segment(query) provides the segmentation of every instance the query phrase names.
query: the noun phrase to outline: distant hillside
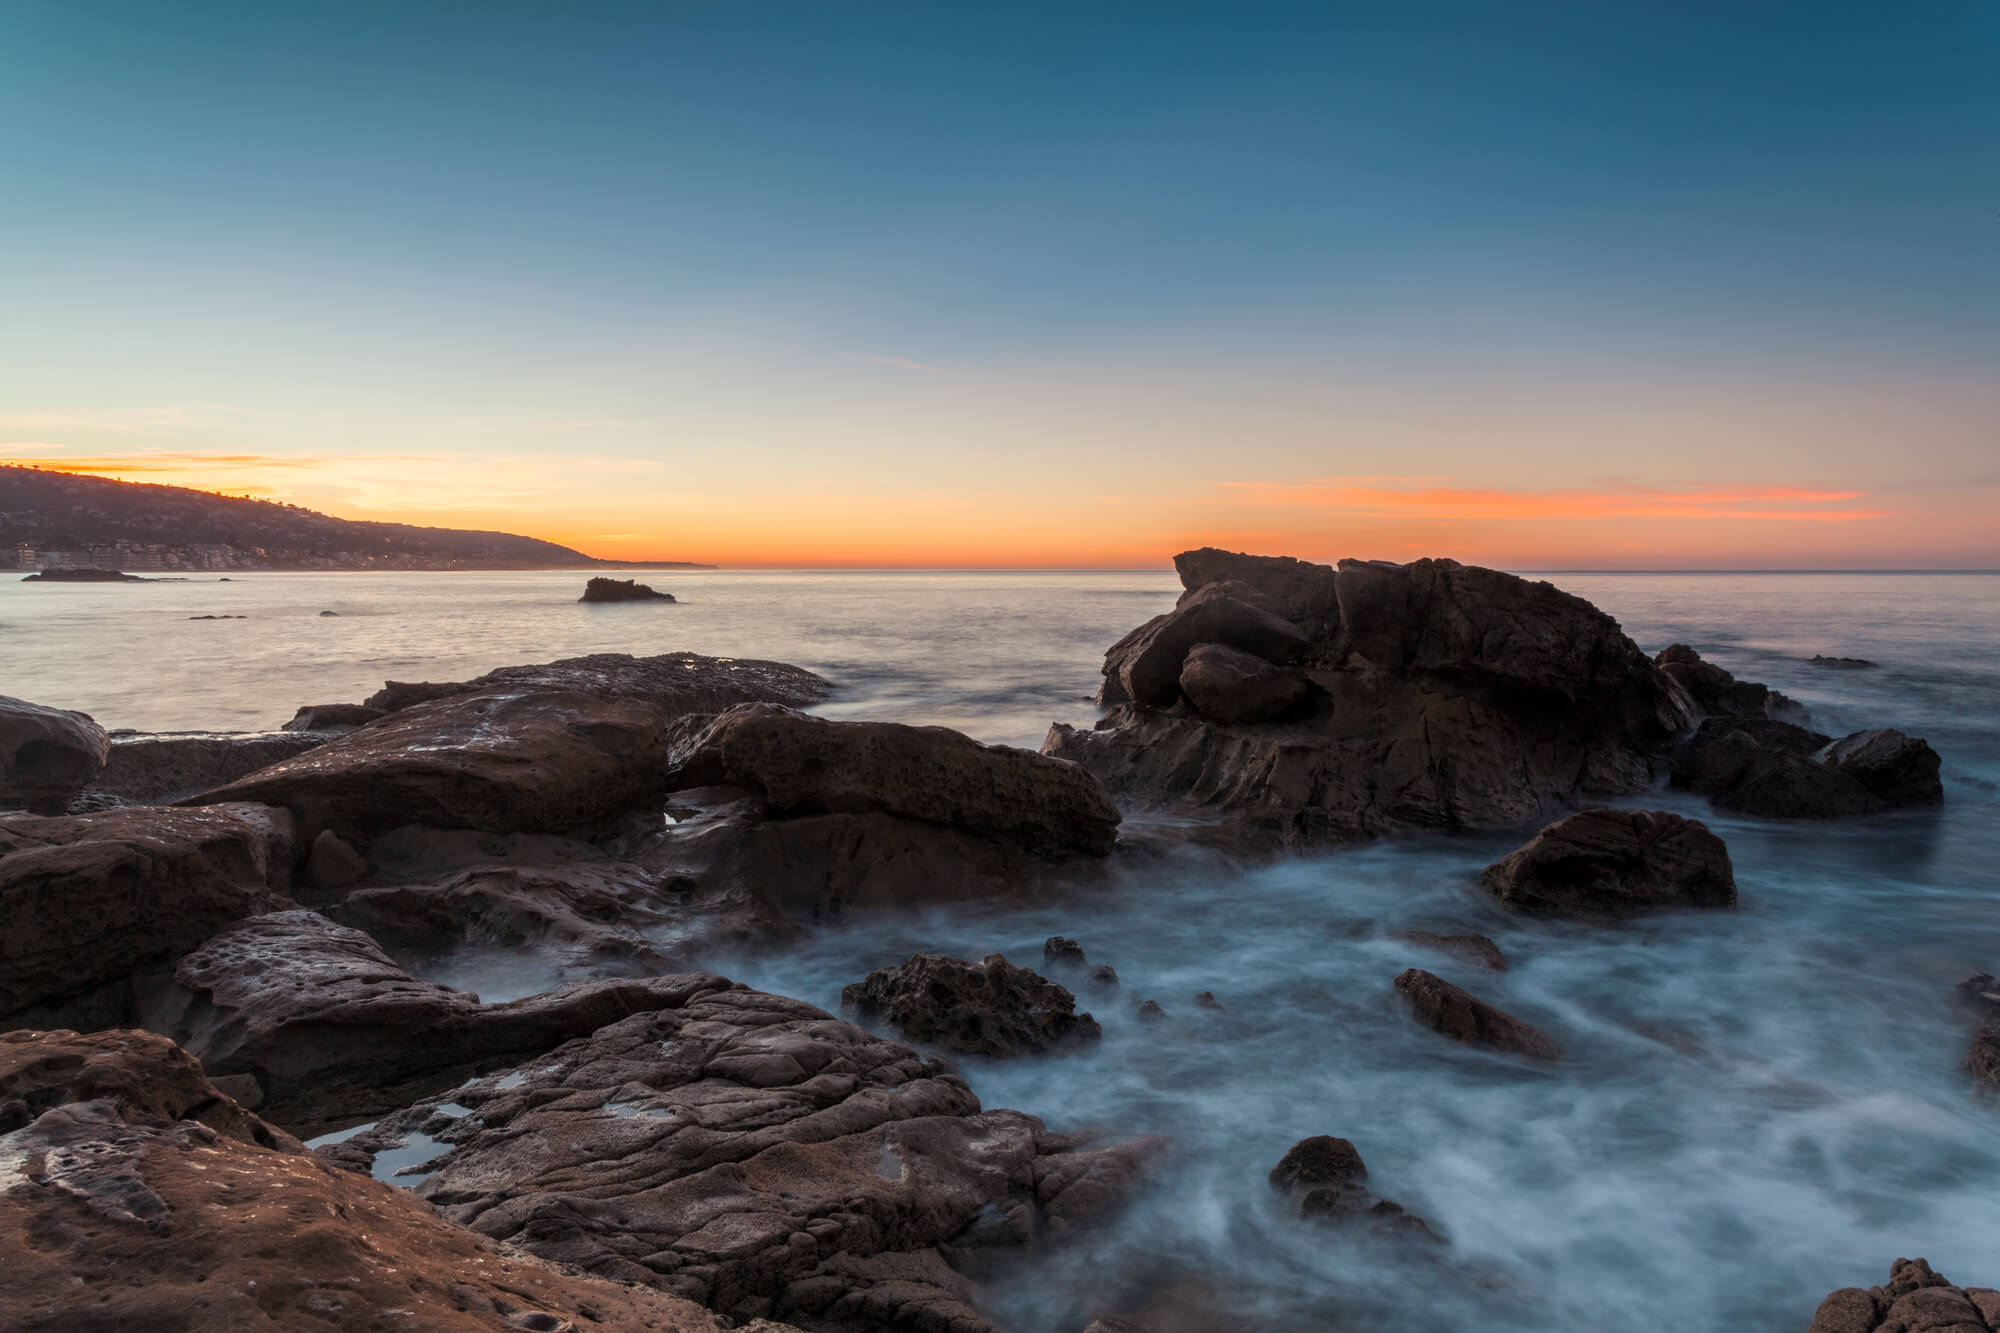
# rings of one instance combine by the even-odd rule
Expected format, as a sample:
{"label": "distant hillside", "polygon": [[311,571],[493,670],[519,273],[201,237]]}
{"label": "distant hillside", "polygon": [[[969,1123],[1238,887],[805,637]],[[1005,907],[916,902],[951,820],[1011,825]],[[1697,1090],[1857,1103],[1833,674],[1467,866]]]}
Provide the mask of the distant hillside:
{"label": "distant hillside", "polygon": [[288,504],[225,496],[179,487],[133,483],[19,466],[0,466],[0,567],[155,569],[509,569],[656,566],[708,568],[686,562],[624,562],[595,559],[565,546],[514,534],[340,519]]}

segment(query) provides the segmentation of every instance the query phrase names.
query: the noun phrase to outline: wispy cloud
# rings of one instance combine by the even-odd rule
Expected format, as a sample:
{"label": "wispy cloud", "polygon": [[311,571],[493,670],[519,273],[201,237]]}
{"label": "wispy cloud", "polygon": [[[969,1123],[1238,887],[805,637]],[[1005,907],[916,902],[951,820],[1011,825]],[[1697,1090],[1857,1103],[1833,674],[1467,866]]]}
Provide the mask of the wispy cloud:
{"label": "wispy cloud", "polygon": [[1885,517],[1890,511],[1851,505],[1867,496],[1866,491],[1795,486],[1609,487],[1536,491],[1407,484],[1383,485],[1381,479],[1315,478],[1296,482],[1225,482],[1226,489],[1240,500],[1260,506],[1312,508],[1333,517],[1456,520],[1547,520],[1626,518],[1713,519],[1839,523]]}
{"label": "wispy cloud", "polygon": [[906,371],[930,374],[940,373],[938,367],[899,357],[871,354],[845,353],[845,359],[852,361],[883,366]]}
{"label": "wispy cloud", "polygon": [[216,404],[182,404],[153,407],[104,409],[74,409],[28,412],[0,413],[0,429],[110,431],[148,430],[189,427],[210,423],[222,418],[241,418],[254,415],[246,409]]}

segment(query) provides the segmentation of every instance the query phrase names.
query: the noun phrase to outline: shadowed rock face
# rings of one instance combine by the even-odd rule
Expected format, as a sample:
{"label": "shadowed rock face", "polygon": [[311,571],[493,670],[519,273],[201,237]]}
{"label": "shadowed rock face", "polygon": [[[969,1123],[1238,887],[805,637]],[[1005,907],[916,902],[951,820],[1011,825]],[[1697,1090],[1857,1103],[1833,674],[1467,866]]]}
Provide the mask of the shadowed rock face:
{"label": "shadowed rock face", "polygon": [[1194,710],[1205,718],[1221,723],[1255,723],[1275,720],[1300,709],[1313,691],[1300,674],[1277,667],[1260,658],[1220,644],[1202,642],[1187,654],[1179,676],[1179,690]]}
{"label": "shadowed rock face", "polygon": [[110,753],[110,741],[104,730],[88,714],[42,706],[12,697],[0,696],[0,809],[17,805],[37,814],[60,815],[103,768]]}
{"label": "shadowed rock face", "polygon": [[274,1328],[338,1332],[401,1326],[450,1333],[490,1333],[597,1328],[665,1333],[716,1333],[720,1326],[708,1312],[667,1295],[567,1273],[442,1221],[403,1190],[326,1166],[213,1087],[195,1061],[163,1038],[144,1033],[11,1032],[0,1037],[0,1107],[0,1155],[17,1167],[0,1186],[0,1254],[6,1254],[5,1324],[19,1333],[150,1333],[155,1330]]}
{"label": "shadowed rock face", "polygon": [[[1596,608],[1549,585],[1439,559],[1402,565],[1344,560],[1337,569],[1284,559],[1201,551],[1177,559],[1188,593],[1178,617],[1213,600],[1298,617],[1289,623],[1309,640],[1293,663],[1312,690],[1300,713],[1259,722],[1218,720],[1229,708],[1213,696],[1192,707],[1160,692],[1146,697],[1110,688],[1128,674],[1138,642],[1166,643],[1155,625],[1129,637],[1107,655],[1105,700],[1119,700],[1094,731],[1054,727],[1043,752],[1083,764],[1117,794],[1215,820],[1223,840],[1302,845],[1371,836],[1399,827],[1507,827],[1545,816],[1588,797],[1638,792],[1650,783],[1653,763],[1693,718],[1688,695]],[[1196,641],[1172,665],[1185,669]]]}
{"label": "shadowed rock face", "polygon": [[554,1050],[506,1077],[491,1077],[451,1092],[452,1109],[426,1102],[320,1153],[327,1160],[362,1168],[379,1152],[421,1133],[437,1150],[413,1188],[448,1218],[537,1254],[688,1297],[730,1316],[768,1316],[820,1330],[988,1330],[971,1305],[972,1285],[949,1264],[1067,1230],[1118,1202],[1155,1143],[1092,1148],[1013,1111],[981,1112],[974,1094],[945,1066],[798,1002],[695,977],[684,1005],[633,1016]]}
{"label": "shadowed rock face", "polygon": [[233,804],[198,810],[142,807],[63,817],[21,816],[0,821],[0,1024],[14,1025],[65,1015],[62,1007],[110,986],[121,992],[102,1001],[110,1022],[118,1022],[130,1006],[126,980],[143,968],[171,961],[242,917],[295,906],[285,893],[294,845],[291,819],[285,812],[253,804]]}
{"label": "shadowed rock face", "polygon": [[1170,707],[1181,697],[1183,665],[1196,645],[1221,645],[1267,663],[1282,663],[1302,653],[1310,643],[1305,633],[1289,622],[1231,594],[1230,585],[1213,585],[1191,591],[1174,611],[1154,619],[1128,635],[1107,653],[1100,703],[1135,702],[1153,708]]}
{"label": "shadowed rock face", "polygon": [[250,1074],[261,1088],[260,1111],[304,1136],[392,1110],[458,1082],[474,1072],[534,1056],[634,1013],[683,1003],[688,992],[713,980],[690,976],[581,982],[511,1003],[483,1005],[476,995],[417,980],[395,965],[369,935],[334,924],[314,911],[288,911],[251,918],[219,934],[179,963],[171,983],[151,985],[139,1011],[142,1026],[169,1035],[200,1060],[211,1075]]}
{"label": "shadowed rock face", "polygon": [[1494,941],[1486,936],[1477,934],[1442,934],[1419,930],[1398,932],[1397,938],[1420,947],[1444,953],[1495,971],[1508,971],[1507,958]]}
{"label": "shadowed rock face", "polygon": [[1099,783],[1086,772],[1026,750],[982,744],[950,729],[875,722],[834,722],[769,704],[735,707],[703,726],[685,731],[673,746],[668,782],[670,791],[730,784],[756,794],[775,817],[878,813],[940,826],[1007,843],[1050,861],[1107,854],[1115,843],[1120,815]]}
{"label": "shadowed rock face", "polygon": [[1821,1303],[1807,1333],[1943,1333],[1991,1333],[2000,1327],[2000,1291],[1983,1288],[1958,1288],[1933,1271],[1924,1259],[1896,1259],[1887,1284],[1870,1288],[1847,1288],[1833,1292]]}
{"label": "shadowed rock face", "polygon": [[1674,644],[1657,654],[1654,660],[1663,671],[1682,686],[1699,709],[1708,715],[1757,719],[1769,718],[1780,712],[1797,709],[1797,705],[1785,696],[1760,683],[1740,681],[1729,671],[1702,658],[1698,652],[1688,645]]}
{"label": "shadowed rock face", "polygon": [[1481,884],[1503,904],[1517,911],[1582,917],[1626,915],[1669,907],[1734,907],[1738,896],[1726,845],[1703,824],[1671,813],[1601,809],[1581,812],[1548,825],[1528,843],[1484,870]]}
{"label": "shadowed rock face", "polygon": [[214,789],[311,750],[331,739],[329,733],[308,731],[283,731],[262,733],[156,733],[122,734],[113,737],[109,758],[101,774],[91,784],[91,791],[108,793],[133,802],[174,801]]}
{"label": "shadowed rock face", "polygon": [[1350,1141],[1330,1136],[1314,1136],[1297,1142],[1267,1176],[1273,1188],[1294,1199],[1301,1217],[1330,1223],[1361,1224],[1372,1230],[1437,1242],[1441,1239],[1423,1219],[1406,1211],[1399,1203],[1378,1197],[1365,1187],[1368,1172],[1357,1149]]}
{"label": "shadowed rock face", "polygon": [[1816,732],[1779,722],[1713,718],[1704,722],[1677,758],[1673,771],[1673,785],[1708,795],[1718,808],[1769,818],[1837,818],[1940,803],[1943,797],[1939,757],[1926,742],[1893,730],[1859,731],[1837,741]]}
{"label": "shadowed rock face", "polygon": [[1552,1038],[1527,1023],[1488,1004],[1428,972],[1413,968],[1397,976],[1394,987],[1405,997],[1420,1022],[1459,1043],[1546,1060],[1559,1059],[1559,1048]]}
{"label": "shadowed rock face", "polygon": [[593,577],[587,581],[585,590],[579,601],[585,603],[602,603],[648,601],[672,603],[676,600],[672,594],[657,591],[649,586],[640,584],[631,579],[617,580],[604,577]]}
{"label": "shadowed rock face", "polygon": [[866,1022],[885,1021],[911,1040],[951,1052],[1005,1057],[1046,1053],[1099,1040],[1102,1031],[1090,1014],[1076,1015],[1072,992],[994,953],[978,964],[935,954],[918,954],[901,966],[879,970],[842,990],[842,1008]]}

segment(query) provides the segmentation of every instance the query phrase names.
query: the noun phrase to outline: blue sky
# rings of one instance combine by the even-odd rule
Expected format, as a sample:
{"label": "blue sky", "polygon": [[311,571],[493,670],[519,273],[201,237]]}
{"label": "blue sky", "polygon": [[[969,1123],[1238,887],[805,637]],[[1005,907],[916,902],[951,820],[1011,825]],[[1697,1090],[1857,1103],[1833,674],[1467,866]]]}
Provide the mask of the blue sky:
{"label": "blue sky", "polygon": [[[1497,562],[1534,555],[1618,564],[1611,528],[1580,515],[1557,534],[1494,526],[1453,507],[1460,492],[1642,494],[1805,487],[1860,519],[1661,518],[1643,534],[1644,558],[1721,539],[1757,563],[2000,563],[1967,498],[2000,482],[2000,5],[1773,5],[124,5],[0,3],[0,452],[61,463],[125,459],[186,483],[268,490],[344,513],[458,514],[601,546],[751,559],[976,559],[1124,562],[1209,533],[1406,557],[1411,540]],[[1332,499],[1312,512],[1250,501],[1332,478],[1379,478],[1444,500]],[[865,551],[839,531],[857,512],[898,541]]]}

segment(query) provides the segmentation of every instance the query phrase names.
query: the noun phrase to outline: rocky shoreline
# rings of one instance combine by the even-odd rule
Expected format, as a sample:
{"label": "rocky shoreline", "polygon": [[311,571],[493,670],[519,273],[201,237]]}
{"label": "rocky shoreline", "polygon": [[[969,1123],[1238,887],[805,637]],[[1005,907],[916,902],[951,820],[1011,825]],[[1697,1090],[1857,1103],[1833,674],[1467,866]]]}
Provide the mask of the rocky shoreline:
{"label": "rocky shoreline", "polygon": [[[1142,869],[1159,839],[1179,837],[1237,858],[1460,829],[1520,831],[1523,845],[1487,869],[1482,887],[1507,912],[1584,923],[1737,905],[1727,847],[1701,821],[1605,804],[1671,785],[1749,817],[1827,820],[1940,802],[1938,755],[1899,731],[1821,735],[1793,702],[1674,645],[1648,657],[1601,611],[1548,585],[1447,561],[1314,563],[1203,550],[1177,556],[1185,595],[1106,653],[1097,728],[1053,727],[1041,753],[984,745],[946,729],[813,716],[829,682],[779,662],[600,654],[441,683],[390,683],[363,703],[308,705],[279,732],[224,736],[108,734],[87,716],[0,698],[0,807],[0,887],[0,1159],[18,1163],[0,1198],[11,1254],[41,1236],[21,1287],[28,1328],[112,1327],[186,1308],[227,1324],[232,1307],[196,1289],[189,1246],[230,1277],[269,1283],[260,1309],[292,1327],[364,1327],[403,1300],[440,1328],[618,1328],[989,1329],[976,1280],[993,1262],[1060,1244],[1117,1210],[1170,1145],[1132,1134],[1055,1135],[1030,1113],[984,1108],[949,1056],[1034,1060],[1098,1037],[1065,981],[1104,987],[1073,940],[1050,939],[1042,969],[923,953],[848,987],[850,1020],[701,970],[720,951],[782,944],[854,915],[1038,895],[1057,903]],[[1530,1066],[1564,1060],[1564,1043],[1474,993],[1507,960],[1482,936],[1411,933],[1443,969],[1381,977],[1425,1041],[1463,1043]],[[1303,1220],[1375,1227],[1400,1244],[1449,1245],[1430,1225],[1364,1189],[1359,1153],[1329,1125],[1272,1172]],[[540,948],[591,979],[501,1005],[415,976],[393,959],[471,943]],[[227,1217],[220,1176],[292,1218],[260,1243]],[[1870,1296],[1868,1329],[1892,1326],[1899,1295]],[[309,1155],[301,1138],[343,1134]]]}

